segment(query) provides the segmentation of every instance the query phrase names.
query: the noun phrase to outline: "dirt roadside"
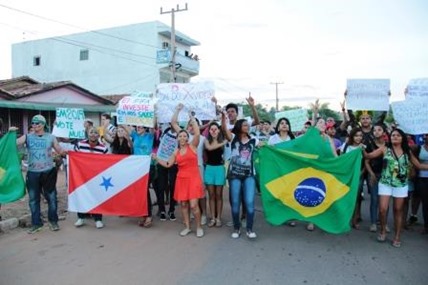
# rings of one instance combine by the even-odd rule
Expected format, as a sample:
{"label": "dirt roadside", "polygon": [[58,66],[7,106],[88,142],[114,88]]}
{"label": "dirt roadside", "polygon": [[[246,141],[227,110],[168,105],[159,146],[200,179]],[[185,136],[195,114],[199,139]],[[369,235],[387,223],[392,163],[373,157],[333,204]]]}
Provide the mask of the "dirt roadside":
{"label": "dirt roadside", "polygon": [[[30,211],[28,203],[28,195],[26,194],[23,198],[15,202],[1,205],[0,214],[2,221],[5,221],[12,218],[17,218],[21,227],[29,226],[29,221]],[[57,185],[58,199],[58,215],[64,217],[67,207],[67,192],[65,180],[65,170],[59,170],[58,173]],[[45,218],[47,211],[47,205],[46,201],[42,197],[41,202],[41,212]],[[23,174],[25,179],[26,172],[24,170]]]}

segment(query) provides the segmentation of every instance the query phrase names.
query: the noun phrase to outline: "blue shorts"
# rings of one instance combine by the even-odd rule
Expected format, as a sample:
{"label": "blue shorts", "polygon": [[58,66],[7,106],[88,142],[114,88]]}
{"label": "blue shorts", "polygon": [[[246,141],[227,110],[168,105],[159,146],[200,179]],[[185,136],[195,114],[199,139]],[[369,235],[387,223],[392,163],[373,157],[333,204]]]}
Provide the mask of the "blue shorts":
{"label": "blue shorts", "polygon": [[206,165],[204,176],[204,183],[207,185],[212,185],[221,186],[225,185],[225,169],[224,165],[215,165],[217,166],[210,165]]}

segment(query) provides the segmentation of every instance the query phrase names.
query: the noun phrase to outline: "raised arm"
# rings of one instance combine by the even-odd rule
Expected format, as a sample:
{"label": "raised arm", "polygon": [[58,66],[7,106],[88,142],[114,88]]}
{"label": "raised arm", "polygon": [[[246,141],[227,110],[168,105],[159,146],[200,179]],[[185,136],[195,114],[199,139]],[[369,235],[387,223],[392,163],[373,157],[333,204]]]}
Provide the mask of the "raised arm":
{"label": "raised arm", "polygon": [[222,114],[222,120],[221,127],[227,141],[231,141],[232,139],[232,135],[231,131],[227,128],[226,117],[227,116],[225,111],[223,111]]}
{"label": "raised arm", "polygon": [[193,131],[193,138],[191,144],[196,149],[198,147],[200,139],[200,131],[197,121],[196,123],[196,119],[192,116],[190,120],[190,124],[192,125]]}
{"label": "raised arm", "polygon": [[176,107],[174,111],[173,115],[171,119],[171,128],[177,133],[181,130],[180,126],[178,124],[178,116],[180,112],[184,107],[185,106],[181,103],[179,103]]}
{"label": "raised arm", "polygon": [[248,103],[250,107],[252,114],[253,117],[252,126],[258,125],[260,122],[260,121],[257,110],[256,109],[255,102],[252,96],[250,91],[248,99],[247,97],[246,100]]}

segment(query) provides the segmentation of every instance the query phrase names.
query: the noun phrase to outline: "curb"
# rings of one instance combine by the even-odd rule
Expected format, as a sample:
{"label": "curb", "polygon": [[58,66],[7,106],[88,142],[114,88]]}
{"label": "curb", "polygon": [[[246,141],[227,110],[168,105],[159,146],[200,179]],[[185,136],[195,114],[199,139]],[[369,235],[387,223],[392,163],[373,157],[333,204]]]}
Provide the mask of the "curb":
{"label": "curb", "polygon": [[[0,221],[0,234],[1,232],[5,233],[14,229],[18,227],[22,227],[23,228],[27,227],[31,225],[31,214],[28,214],[24,215],[19,218],[11,218],[4,220]],[[65,220],[66,218],[65,213],[61,214],[63,215],[58,215],[58,220]],[[41,212],[42,216],[42,220],[46,220],[43,218],[47,216],[47,210]]]}

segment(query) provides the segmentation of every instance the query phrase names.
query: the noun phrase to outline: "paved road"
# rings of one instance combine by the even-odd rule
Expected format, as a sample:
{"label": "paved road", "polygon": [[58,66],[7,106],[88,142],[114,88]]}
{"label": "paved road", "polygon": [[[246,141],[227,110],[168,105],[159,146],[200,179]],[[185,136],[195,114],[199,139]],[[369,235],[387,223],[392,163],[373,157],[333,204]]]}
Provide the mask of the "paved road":
{"label": "paved road", "polygon": [[[153,228],[145,229],[136,226],[136,218],[105,217],[105,229],[97,230],[92,223],[76,230],[73,225],[76,214],[70,213],[65,221],[60,222],[60,232],[50,232],[47,228],[34,235],[28,235],[24,229],[18,229],[0,236],[0,285],[32,284],[80,284],[127,284],[327,284],[428,284],[428,237],[419,233],[420,225],[412,231],[405,231],[402,238],[403,246],[397,250],[388,243],[381,244],[375,241],[376,235],[368,232],[368,222],[362,222],[363,230],[356,230],[344,235],[331,235],[318,230],[311,232],[306,231],[303,222],[293,229],[287,226],[273,227],[264,221],[262,212],[257,211],[255,229],[259,236],[257,240],[251,241],[244,237],[232,241],[229,227],[206,229],[206,236],[200,239],[193,235],[181,238],[177,233],[183,228],[179,220],[162,222],[156,220]],[[227,206],[225,220],[231,217]],[[367,208],[368,201],[364,201],[364,207]],[[261,208],[258,196],[257,206]],[[368,220],[368,216],[363,216],[364,221]]]}

